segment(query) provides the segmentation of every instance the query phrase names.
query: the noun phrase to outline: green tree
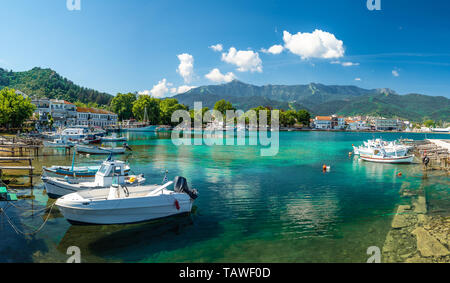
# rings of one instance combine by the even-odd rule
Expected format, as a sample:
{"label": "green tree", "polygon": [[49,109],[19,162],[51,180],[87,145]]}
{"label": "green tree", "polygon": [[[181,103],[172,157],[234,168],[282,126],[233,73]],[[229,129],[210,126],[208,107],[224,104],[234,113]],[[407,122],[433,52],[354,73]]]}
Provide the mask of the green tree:
{"label": "green tree", "polygon": [[237,110],[232,106],[231,102],[227,101],[223,99],[218,101],[217,101],[214,106],[214,110],[216,110],[222,113],[222,115],[226,115],[226,111],[229,110]]}
{"label": "green tree", "polygon": [[47,113],[47,116],[48,124],[51,130],[53,128],[54,120],[51,114],[49,113]]}
{"label": "green tree", "polygon": [[309,112],[307,110],[303,109],[297,111],[297,119],[298,123],[302,124],[304,126],[309,126],[310,124],[310,120],[311,116]]}
{"label": "green tree", "polygon": [[136,100],[136,94],[132,93],[122,94],[123,93],[118,93],[112,100],[110,106],[111,111],[117,114],[120,121],[125,120],[131,119],[133,116],[133,104]]}
{"label": "green tree", "polygon": [[424,126],[430,128],[434,128],[435,126],[435,121],[430,119],[425,121],[424,122]]}
{"label": "green tree", "polygon": [[280,124],[286,126],[290,126],[288,127],[295,125],[295,124],[297,121],[297,115],[296,111],[292,110],[287,110],[289,111],[280,111],[279,117],[280,119]]}
{"label": "green tree", "polygon": [[196,120],[200,121],[201,120],[203,125],[204,124],[206,123],[203,120],[203,118],[206,112],[210,110],[209,109],[208,107],[203,107],[201,110],[201,111],[193,109],[192,109],[189,111],[192,122],[193,123],[195,123]]}
{"label": "green tree", "polygon": [[[152,124],[158,124],[160,121],[160,100],[152,97],[148,95],[140,95],[136,101],[134,101],[132,109],[133,114],[138,120],[143,121],[145,119]],[[145,113],[147,113],[147,117],[145,117]]]}
{"label": "green tree", "polygon": [[30,118],[33,114],[35,107],[31,102],[29,98],[25,98],[21,95],[16,94],[15,89],[3,88],[0,92],[0,126],[8,129],[11,127],[15,128],[22,127],[24,121]]}
{"label": "green tree", "polygon": [[256,112],[257,120],[258,125],[259,123],[260,115],[260,111],[267,111],[267,124],[270,125],[271,125],[271,111],[270,107],[259,106],[255,108],[250,109],[253,110]]}
{"label": "green tree", "polygon": [[179,104],[177,99],[171,98],[166,98],[168,99],[161,100],[160,103],[160,119],[162,124],[167,125],[168,125],[172,124],[171,119],[173,113],[177,110],[187,110],[187,108],[185,105]]}

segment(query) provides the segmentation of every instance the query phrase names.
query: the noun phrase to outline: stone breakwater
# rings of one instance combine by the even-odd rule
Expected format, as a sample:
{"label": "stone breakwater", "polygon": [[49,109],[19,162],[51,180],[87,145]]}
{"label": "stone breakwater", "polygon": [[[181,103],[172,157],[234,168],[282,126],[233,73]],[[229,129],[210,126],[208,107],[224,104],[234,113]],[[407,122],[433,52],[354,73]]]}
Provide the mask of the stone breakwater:
{"label": "stone breakwater", "polygon": [[405,262],[408,263],[450,263],[450,217],[436,216],[427,215],[427,204],[423,189],[415,193],[403,188],[400,193],[405,197],[411,197],[411,205],[399,205],[392,221],[391,226],[391,230],[388,232],[382,252],[382,261],[389,263]]}

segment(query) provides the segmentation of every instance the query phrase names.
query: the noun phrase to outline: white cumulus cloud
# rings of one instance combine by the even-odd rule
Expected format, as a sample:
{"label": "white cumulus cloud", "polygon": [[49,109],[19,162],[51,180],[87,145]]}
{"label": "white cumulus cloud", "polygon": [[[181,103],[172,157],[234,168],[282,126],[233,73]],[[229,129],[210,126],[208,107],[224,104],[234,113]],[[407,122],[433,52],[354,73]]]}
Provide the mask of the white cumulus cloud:
{"label": "white cumulus cloud", "polygon": [[262,62],[260,58],[258,53],[251,50],[247,50],[245,51],[241,50],[237,51],[235,47],[231,47],[227,53],[222,53],[222,61],[238,66],[238,71],[243,72],[248,71],[255,72],[262,72]]}
{"label": "white cumulus cloud", "polygon": [[397,70],[392,70],[392,75],[395,77],[399,77],[400,74],[399,73]]}
{"label": "white cumulus cloud", "polygon": [[298,32],[297,34],[291,34],[285,30],[283,33],[283,38],[285,45],[284,47],[294,54],[299,55],[302,59],[315,58],[323,58],[327,59],[343,57],[345,52],[343,45],[343,41],[337,39],[333,34],[320,30],[316,29],[314,32],[310,33],[305,32],[305,33]]}
{"label": "white cumulus cloud", "polygon": [[231,72],[226,73],[228,74],[222,74],[218,68],[213,68],[209,73],[205,75],[206,78],[214,82],[219,82],[217,83],[224,82],[230,82],[236,78],[234,74]]}
{"label": "white cumulus cloud", "polygon": [[170,88],[173,84],[172,83],[168,83],[165,78],[164,78],[155,85],[153,87],[151,90],[146,90],[139,92],[139,94],[144,95],[151,95],[154,97],[158,98],[162,98],[170,96],[169,93],[169,86]]}
{"label": "white cumulus cloud", "polygon": [[177,71],[183,78],[185,82],[185,83],[189,83],[192,79],[194,72],[194,60],[193,56],[187,53],[183,53],[178,55],[177,56],[180,61]]}
{"label": "white cumulus cloud", "polygon": [[260,50],[265,53],[278,54],[280,54],[284,49],[285,48],[281,45],[274,45],[272,46],[268,49],[267,50],[265,49]]}
{"label": "white cumulus cloud", "polygon": [[223,45],[221,44],[217,44],[215,45],[211,45],[210,48],[215,51],[221,52],[223,49]]}

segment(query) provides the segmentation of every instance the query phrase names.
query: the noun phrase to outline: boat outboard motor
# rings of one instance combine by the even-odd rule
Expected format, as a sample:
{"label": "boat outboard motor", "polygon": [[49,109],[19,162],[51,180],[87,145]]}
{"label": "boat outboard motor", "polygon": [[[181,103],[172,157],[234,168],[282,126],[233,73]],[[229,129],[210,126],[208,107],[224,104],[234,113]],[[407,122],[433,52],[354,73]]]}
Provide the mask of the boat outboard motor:
{"label": "boat outboard motor", "polygon": [[191,198],[191,199],[195,200],[198,196],[197,192],[194,188],[194,190],[189,189],[187,182],[187,181],[184,177],[178,176],[174,178],[174,190],[175,192],[184,193],[188,194]]}

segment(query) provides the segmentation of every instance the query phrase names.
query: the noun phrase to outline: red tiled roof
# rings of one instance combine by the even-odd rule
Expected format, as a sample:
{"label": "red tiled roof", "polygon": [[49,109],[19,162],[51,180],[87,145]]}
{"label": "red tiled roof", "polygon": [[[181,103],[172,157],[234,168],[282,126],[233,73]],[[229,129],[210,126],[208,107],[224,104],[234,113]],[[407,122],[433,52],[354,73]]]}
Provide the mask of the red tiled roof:
{"label": "red tiled roof", "polygon": [[332,119],[332,117],[328,116],[316,116],[316,120],[325,121],[331,121]]}
{"label": "red tiled roof", "polygon": [[91,108],[81,107],[77,107],[77,112],[87,113],[102,114],[106,114],[115,115],[115,113],[101,109]]}

